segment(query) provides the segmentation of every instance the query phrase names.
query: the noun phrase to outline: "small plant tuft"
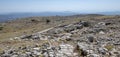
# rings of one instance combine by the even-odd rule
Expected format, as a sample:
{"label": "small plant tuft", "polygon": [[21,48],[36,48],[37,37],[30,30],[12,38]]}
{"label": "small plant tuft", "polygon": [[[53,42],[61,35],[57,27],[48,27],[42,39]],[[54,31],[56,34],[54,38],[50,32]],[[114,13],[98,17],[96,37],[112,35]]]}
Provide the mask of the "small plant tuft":
{"label": "small plant tuft", "polygon": [[109,50],[109,51],[113,49],[115,47],[112,45],[106,45],[105,48]]}
{"label": "small plant tuft", "polygon": [[48,19],[46,19],[46,24],[49,24],[51,21]]}
{"label": "small plant tuft", "polygon": [[3,28],[4,27],[0,26],[0,30],[3,30]]}

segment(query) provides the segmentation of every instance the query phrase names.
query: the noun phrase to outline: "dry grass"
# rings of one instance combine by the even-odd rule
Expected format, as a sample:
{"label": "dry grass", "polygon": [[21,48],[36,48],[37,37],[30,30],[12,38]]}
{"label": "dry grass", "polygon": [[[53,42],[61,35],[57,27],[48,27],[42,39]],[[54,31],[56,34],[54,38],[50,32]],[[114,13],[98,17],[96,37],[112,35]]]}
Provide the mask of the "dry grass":
{"label": "dry grass", "polygon": [[76,22],[78,22],[78,19],[72,19],[62,20],[58,19],[58,20],[51,19],[51,18],[53,17],[49,18],[50,19],[52,20],[51,21],[49,24],[46,24],[46,22],[44,20],[36,23],[37,22],[32,22],[28,19],[29,20],[24,19],[12,21],[9,22],[4,24],[4,28],[0,33],[0,41],[7,40],[10,38],[17,36],[22,36],[20,35],[28,34],[28,35],[33,33],[38,32],[45,29],[56,26],[60,24],[65,25],[63,24],[68,24]]}
{"label": "dry grass", "polygon": [[[2,31],[0,31],[0,46],[4,44],[5,44],[3,47],[7,45],[10,46],[15,45],[13,46],[27,45],[29,45],[27,44],[32,45],[36,44],[36,42],[31,42],[32,44],[28,44],[30,43],[29,41],[27,42],[26,42],[22,41],[24,42],[15,41],[9,42],[12,44],[7,44],[8,42],[7,41],[11,38],[18,36],[25,35],[23,34],[27,35],[37,32],[44,30],[48,28],[50,28],[56,26],[60,24],[62,25],[74,23],[79,22],[81,20],[87,21],[91,21],[91,22],[96,19],[100,19],[98,20],[102,19],[111,18],[117,18],[114,16],[95,16],[93,17],[89,16],[91,17],[85,16],[87,17],[83,16],[85,17],[76,17],[72,16],[74,17],[68,17],[70,16],[66,17],[54,16],[56,17],[51,16],[53,17],[35,17],[25,18],[17,20],[14,20],[3,24],[3,28],[4,27]],[[48,19],[51,21],[49,24],[46,24],[45,20]],[[34,19],[34,20],[38,20],[34,22],[30,21]],[[42,43],[42,41],[38,42],[38,43]],[[108,47],[110,46],[107,47],[105,48],[112,49]]]}
{"label": "dry grass", "polygon": [[110,51],[115,47],[112,45],[106,45],[105,48],[109,51]]}

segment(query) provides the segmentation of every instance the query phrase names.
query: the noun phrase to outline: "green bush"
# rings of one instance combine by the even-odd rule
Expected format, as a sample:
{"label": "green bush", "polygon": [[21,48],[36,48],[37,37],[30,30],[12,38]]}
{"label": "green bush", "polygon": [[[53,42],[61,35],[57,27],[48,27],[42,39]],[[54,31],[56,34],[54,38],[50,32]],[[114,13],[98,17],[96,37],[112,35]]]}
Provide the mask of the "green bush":
{"label": "green bush", "polygon": [[39,21],[40,20],[32,19],[31,18],[31,22],[38,23]]}
{"label": "green bush", "polygon": [[46,19],[46,22],[47,24],[51,22],[49,19]]}
{"label": "green bush", "polygon": [[3,28],[4,27],[0,26],[0,30],[3,30]]}

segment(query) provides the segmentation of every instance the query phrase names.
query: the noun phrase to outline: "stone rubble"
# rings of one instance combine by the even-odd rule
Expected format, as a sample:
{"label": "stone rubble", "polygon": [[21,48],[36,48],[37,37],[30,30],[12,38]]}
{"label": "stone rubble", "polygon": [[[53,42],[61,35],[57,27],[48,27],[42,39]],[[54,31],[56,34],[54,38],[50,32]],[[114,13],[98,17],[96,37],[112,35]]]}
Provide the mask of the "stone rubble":
{"label": "stone rubble", "polygon": [[[1,54],[0,52],[0,57],[80,57],[84,56],[89,57],[120,57],[120,33],[118,32],[112,32],[112,29],[109,28],[109,24],[110,25],[113,23],[108,23],[102,22],[96,23],[96,24],[91,26],[91,22],[84,21],[80,21],[80,22],[72,24],[60,26],[56,27],[41,33],[37,33],[30,35],[25,35],[18,37],[13,38],[12,40],[29,41],[33,40],[34,42],[35,40],[42,41],[49,41],[39,46],[26,46],[24,47],[22,46],[16,49],[12,49],[4,50]],[[56,46],[55,43],[50,43],[52,42],[61,42]]]}

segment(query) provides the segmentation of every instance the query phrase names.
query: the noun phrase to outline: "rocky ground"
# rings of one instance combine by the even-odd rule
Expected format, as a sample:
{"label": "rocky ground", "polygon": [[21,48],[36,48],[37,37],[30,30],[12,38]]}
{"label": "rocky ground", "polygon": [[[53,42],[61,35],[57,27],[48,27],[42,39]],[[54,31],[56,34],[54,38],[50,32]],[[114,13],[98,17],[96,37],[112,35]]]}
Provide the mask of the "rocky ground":
{"label": "rocky ground", "polygon": [[32,35],[24,35],[19,37],[15,37],[10,39],[12,41],[29,41],[29,43],[35,42],[39,42],[43,41],[44,43],[39,44],[37,43],[31,46],[31,45],[20,46],[16,48],[7,46],[6,49],[0,52],[0,57],[120,57],[120,19],[92,19],[94,20],[85,21],[81,21],[79,22],[66,25],[59,25],[55,27],[53,27],[37,33],[33,33]]}

